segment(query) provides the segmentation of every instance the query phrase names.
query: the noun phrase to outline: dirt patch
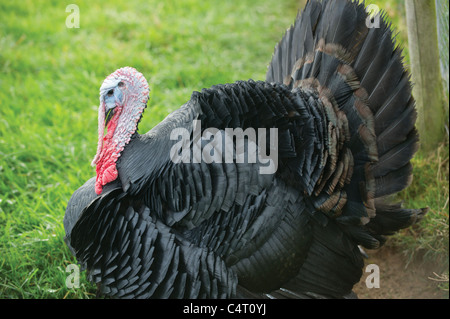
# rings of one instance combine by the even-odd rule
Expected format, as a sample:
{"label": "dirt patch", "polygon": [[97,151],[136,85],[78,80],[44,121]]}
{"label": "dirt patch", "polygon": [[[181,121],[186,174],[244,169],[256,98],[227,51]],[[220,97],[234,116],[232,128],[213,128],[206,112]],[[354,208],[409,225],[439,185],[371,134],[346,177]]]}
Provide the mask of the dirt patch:
{"label": "dirt patch", "polygon": [[[431,263],[427,263],[422,260],[415,260],[408,264],[407,263],[403,254],[389,247],[384,247],[378,250],[365,250],[369,257],[365,262],[368,273],[363,273],[361,280],[353,289],[360,299],[437,299],[448,298],[448,291],[447,294],[438,288],[438,282],[428,278],[437,278],[433,272],[441,275],[442,267]],[[367,288],[366,279],[370,283],[376,283],[372,279],[375,272],[368,267],[369,264],[374,264],[378,266],[379,272],[379,288]]]}

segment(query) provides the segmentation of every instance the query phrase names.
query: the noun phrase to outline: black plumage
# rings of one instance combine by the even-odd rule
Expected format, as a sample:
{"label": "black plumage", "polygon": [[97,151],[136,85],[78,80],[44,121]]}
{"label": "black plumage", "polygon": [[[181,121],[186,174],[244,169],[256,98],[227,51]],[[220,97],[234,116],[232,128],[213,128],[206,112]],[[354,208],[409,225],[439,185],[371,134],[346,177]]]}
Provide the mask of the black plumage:
{"label": "black plumage", "polygon": [[[402,64],[401,52],[393,43],[390,27],[383,16],[380,28],[367,28],[364,4],[344,0],[308,1],[304,10],[276,47],[265,81],[244,81],[216,86],[193,93],[189,101],[145,135],[134,134],[117,161],[118,178],[105,186],[98,197],[94,191],[95,177],[75,192],[69,202],[64,220],[67,243],[81,265],[88,270],[89,279],[98,284],[101,293],[114,297],[154,298],[298,297],[303,298],[352,296],[352,287],[361,278],[363,262],[358,245],[376,249],[385,242],[384,237],[421,219],[427,209],[406,209],[388,200],[389,196],[407,187],[412,177],[411,159],[418,146],[418,136],[414,126],[416,116],[409,77]],[[232,163],[225,162],[226,151],[219,154],[220,162],[174,163],[168,154],[177,141],[170,139],[170,132],[181,127],[189,132],[191,139],[188,151],[191,159],[197,156],[194,120],[201,121],[202,129],[215,128],[224,136],[227,129],[256,129],[257,137],[266,132],[266,142],[270,142],[270,129],[277,129],[277,149],[278,167],[274,174],[260,174],[262,162],[237,162],[237,152]],[[251,155],[251,139],[246,139],[247,145],[232,144],[232,150],[241,150],[246,157]]]}

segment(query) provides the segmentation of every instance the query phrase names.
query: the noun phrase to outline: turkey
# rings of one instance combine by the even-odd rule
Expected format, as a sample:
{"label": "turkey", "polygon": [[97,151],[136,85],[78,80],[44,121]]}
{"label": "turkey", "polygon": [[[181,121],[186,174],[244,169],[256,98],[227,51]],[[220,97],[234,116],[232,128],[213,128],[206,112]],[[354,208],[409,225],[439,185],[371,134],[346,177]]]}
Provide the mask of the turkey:
{"label": "turkey", "polygon": [[367,27],[368,15],[363,4],[346,0],[310,0],[276,47],[264,81],[250,80],[218,85],[193,93],[190,100],[144,135],[137,134],[137,127],[148,101],[149,86],[143,75],[130,66],[119,69],[106,78],[100,88],[97,153],[91,164],[96,167],[96,175],[73,193],[64,215],[65,241],[92,282],[96,283],[101,295],[117,298],[287,298],[340,298],[355,297],[351,288],[360,280],[364,263],[360,246],[372,249],[382,246],[387,236],[420,220],[428,209],[406,209],[391,196],[406,188],[412,180],[411,158],[418,148],[418,136],[415,126],[416,114],[409,75],[403,66],[401,50],[393,44],[392,31],[383,14],[378,28]]}

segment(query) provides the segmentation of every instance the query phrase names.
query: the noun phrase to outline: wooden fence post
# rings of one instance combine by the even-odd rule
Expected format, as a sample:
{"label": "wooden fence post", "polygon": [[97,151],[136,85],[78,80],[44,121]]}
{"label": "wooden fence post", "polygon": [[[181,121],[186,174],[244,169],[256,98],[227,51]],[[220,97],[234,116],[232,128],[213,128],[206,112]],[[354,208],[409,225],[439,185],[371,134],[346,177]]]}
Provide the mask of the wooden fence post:
{"label": "wooden fence post", "polygon": [[413,95],[415,99],[418,112],[418,126],[421,144],[421,150],[427,152],[436,148],[443,139],[444,134],[445,112],[443,102],[437,32],[436,17],[435,0],[405,0],[406,14],[412,78],[414,84],[413,91]]}

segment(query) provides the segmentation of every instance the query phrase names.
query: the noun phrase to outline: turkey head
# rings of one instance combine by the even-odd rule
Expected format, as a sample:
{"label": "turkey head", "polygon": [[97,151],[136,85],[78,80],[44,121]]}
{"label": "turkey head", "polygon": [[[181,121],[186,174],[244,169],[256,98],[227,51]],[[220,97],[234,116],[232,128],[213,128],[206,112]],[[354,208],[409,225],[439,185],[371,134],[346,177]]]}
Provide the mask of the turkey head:
{"label": "turkey head", "polygon": [[124,148],[136,131],[139,121],[146,106],[149,96],[149,87],[147,82],[143,75],[133,68],[129,67],[125,67],[115,71],[106,78],[100,88],[100,102],[98,114],[98,141],[97,152],[91,164],[92,166],[96,166],[96,175],[95,192],[100,195],[104,185],[115,180],[118,176],[116,162]]}

